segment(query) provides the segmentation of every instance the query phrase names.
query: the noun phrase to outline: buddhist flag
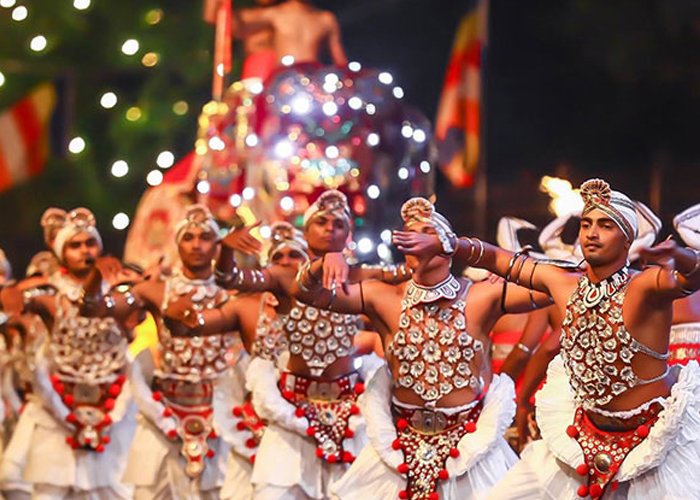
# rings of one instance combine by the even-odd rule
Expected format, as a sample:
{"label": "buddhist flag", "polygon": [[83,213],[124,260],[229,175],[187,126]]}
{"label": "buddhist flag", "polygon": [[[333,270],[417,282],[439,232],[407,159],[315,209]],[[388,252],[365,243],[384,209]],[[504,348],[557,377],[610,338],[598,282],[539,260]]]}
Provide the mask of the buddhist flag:
{"label": "buddhist flag", "polygon": [[439,163],[443,172],[453,185],[460,187],[467,187],[472,185],[475,172],[478,166],[480,154],[481,100],[481,53],[486,40],[488,1],[478,0],[469,12],[465,14],[460,22],[454,41],[436,117],[435,130],[439,155]]}
{"label": "buddhist flag", "polygon": [[42,84],[34,89],[24,98],[7,109],[0,112],[0,191],[5,191],[33,176],[39,174],[43,169],[50,150],[50,142],[49,129],[51,119],[57,100],[54,84]]}

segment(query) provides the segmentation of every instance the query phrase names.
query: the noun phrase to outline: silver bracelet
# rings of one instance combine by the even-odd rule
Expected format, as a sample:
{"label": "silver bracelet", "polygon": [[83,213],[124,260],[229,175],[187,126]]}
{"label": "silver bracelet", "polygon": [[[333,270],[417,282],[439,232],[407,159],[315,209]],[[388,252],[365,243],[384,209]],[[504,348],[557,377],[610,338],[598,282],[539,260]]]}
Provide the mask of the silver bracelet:
{"label": "silver bracelet", "polygon": [[484,254],[485,249],[484,248],[483,242],[478,238],[474,238],[479,245],[480,248],[478,258],[470,265],[474,266],[480,262]]}
{"label": "silver bracelet", "polygon": [[527,354],[529,354],[528,355],[532,353],[532,350],[527,346],[521,342],[519,342],[515,347],[521,350]]}
{"label": "silver bracelet", "polygon": [[691,250],[695,255],[695,264],[692,270],[687,273],[681,273],[684,277],[688,278],[700,271],[700,251],[693,249],[688,249]]}

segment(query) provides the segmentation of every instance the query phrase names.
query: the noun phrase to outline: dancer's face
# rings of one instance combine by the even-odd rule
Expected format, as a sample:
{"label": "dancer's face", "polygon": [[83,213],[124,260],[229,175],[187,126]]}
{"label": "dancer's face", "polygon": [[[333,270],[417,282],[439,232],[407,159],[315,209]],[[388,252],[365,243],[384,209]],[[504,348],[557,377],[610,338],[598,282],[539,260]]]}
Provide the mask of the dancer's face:
{"label": "dancer's face", "polygon": [[183,264],[187,268],[193,270],[203,269],[211,266],[212,261],[216,256],[218,245],[217,235],[212,230],[193,227],[185,231],[178,245],[178,251]]}
{"label": "dancer's face", "polygon": [[347,223],[344,219],[331,214],[324,214],[312,218],[305,230],[304,236],[312,252],[317,255],[321,256],[329,252],[339,252],[344,249],[349,233],[349,228]]}
{"label": "dancer's face", "polygon": [[89,233],[83,232],[69,239],[64,246],[63,251],[63,262],[70,273],[79,276],[87,275],[94,267],[100,252],[100,247],[96,238]]}
{"label": "dancer's face", "polygon": [[306,257],[299,251],[289,247],[284,247],[274,252],[270,257],[270,264],[279,265],[283,267],[290,268],[296,271],[306,261]]}
{"label": "dancer's face", "polygon": [[608,264],[627,256],[629,249],[629,244],[624,234],[617,224],[605,213],[595,208],[580,220],[579,240],[585,260],[592,266],[600,266]]}

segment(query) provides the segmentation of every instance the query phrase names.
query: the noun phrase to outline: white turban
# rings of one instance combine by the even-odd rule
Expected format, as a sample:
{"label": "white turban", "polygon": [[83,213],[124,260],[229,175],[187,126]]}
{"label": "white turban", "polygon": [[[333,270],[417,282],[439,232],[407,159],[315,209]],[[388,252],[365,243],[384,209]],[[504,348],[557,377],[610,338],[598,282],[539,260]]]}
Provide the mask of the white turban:
{"label": "white turban", "polygon": [[95,238],[102,251],[102,239],[96,227],[95,217],[91,211],[83,207],[79,207],[70,211],[66,216],[62,226],[58,229],[53,242],[53,250],[57,258],[62,262],[63,256],[63,249],[68,241],[79,234],[86,233]]}
{"label": "white turban", "polygon": [[624,234],[628,242],[633,242],[637,234],[637,211],[634,202],[628,197],[622,193],[612,190],[606,181],[599,179],[591,179],[584,182],[581,186],[581,196],[584,202],[584,206],[582,216],[585,217],[591,210],[598,209],[602,211],[612,219]]}
{"label": "white turban", "polygon": [[413,222],[420,222],[430,224],[435,228],[437,232],[443,235],[453,234],[452,228],[449,222],[445,217],[435,210],[434,205],[428,200],[421,197],[414,197],[405,202],[401,209],[401,216],[404,222],[409,225]]}
{"label": "white turban", "polygon": [[65,223],[67,216],[66,210],[54,207],[47,208],[42,215],[40,223],[43,230],[45,242],[49,245],[52,245],[52,241],[58,229],[60,229]]}
{"label": "white turban", "polygon": [[687,209],[676,216],[673,221],[674,227],[681,237],[685,244],[697,250],[700,250],[700,204],[697,204]]}
{"label": "white turban", "polygon": [[328,190],[323,192],[315,202],[305,211],[303,219],[303,225],[305,229],[313,218],[327,214],[331,214],[345,221],[350,228],[351,224],[351,212],[345,195],[341,192],[337,190]]}
{"label": "white turban", "polygon": [[268,254],[268,261],[270,261],[272,256],[277,252],[284,248],[291,248],[301,253],[304,257],[308,258],[308,245],[301,232],[287,222],[281,221],[272,224],[270,240],[271,244]]}
{"label": "white turban", "polygon": [[187,207],[184,218],[178,222],[175,228],[175,235],[176,243],[179,243],[187,230],[194,227],[199,228],[208,232],[213,232],[218,239],[219,233],[219,227],[208,208],[200,204],[194,204]]}

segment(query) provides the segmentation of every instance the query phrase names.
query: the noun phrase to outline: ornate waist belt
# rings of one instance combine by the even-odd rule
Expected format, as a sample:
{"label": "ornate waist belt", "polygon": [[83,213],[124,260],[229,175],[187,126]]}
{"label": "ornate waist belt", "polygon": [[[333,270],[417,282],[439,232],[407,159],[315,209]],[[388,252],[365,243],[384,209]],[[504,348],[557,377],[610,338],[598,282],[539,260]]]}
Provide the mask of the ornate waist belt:
{"label": "ornate waist belt", "polygon": [[354,432],[349,427],[349,418],[360,413],[359,407],[355,404],[358,396],[365,389],[356,372],[332,381],[324,381],[295,375],[284,372],[278,384],[283,397],[296,407],[295,413],[298,418],[306,418],[309,424],[307,435],[315,440],[317,447],[316,456],[331,463],[351,463],[355,457],[349,452],[343,449],[343,440],[354,437]]}
{"label": "ornate waist belt", "polygon": [[282,391],[292,398],[298,397],[305,400],[332,401],[346,397],[354,394],[355,387],[359,381],[359,374],[355,372],[330,381],[297,375],[287,372],[283,372],[280,377],[279,386]]}
{"label": "ornate waist belt", "polygon": [[[648,436],[650,429],[658,419],[658,414],[664,408],[658,403],[652,403],[649,408],[629,419],[629,423],[622,426],[627,430],[614,431],[604,430],[594,424],[582,408],[577,409],[574,419],[574,423],[567,428],[567,434],[577,441],[583,452],[585,462],[576,467],[576,472],[586,479],[586,483],[580,486],[577,493],[581,497],[600,498],[608,486],[613,490],[617,489],[617,482],[612,480],[628,454]],[[636,426],[630,429],[632,425]]]}
{"label": "ornate waist belt", "polygon": [[463,411],[452,414],[435,410],[407,408],[396,404],[392,404],[397,434],[397,438],[391,446],[396,450],[401,450],[404,456],[404,462],[396,469],[406,477],[406,489],[400,492],[400,498],[419,499],[429,499],[436,498],[438,481],[450,479],[445,466],[448,458],[456,458],[460,455],[457,446],[463,436],[476,430],[476,426],[484,404],[480,400],[477,404]]}
{"label": "ornate waist belt", "polygon": [[196,382],[156,377],[154,381],[154,387],[160,390],[154,392],[154,397],[165,405],[164,416],[174,418],[177,428],[166,437],[173,439],[180,439],[182,443],[180,454],[186,459],[185,472],[187,476],[194,479],[201,475],[205,468],[204,458],[214,458],[215,452],[210,448],[208,440],[218,439],[213,427],[213,412],[212,405],[213,383],[209,380]]}
{"label": "ornate waist belt", "polygon": [[61,397],[64,404],[70,411],[66,418],[67,423],[73,427],[73,435],[66,437],[66,443],[74,449],[80,448],[90,451],[103,452],[106,445],[110,443],[109,430],[112,420],[109,414],[114,408],[116,399],[121,392],[126,378],[123,373],[115,374],[113,381],[99,384],[93,384],[64,379],[59,372],[50,376],[53,388]]}

